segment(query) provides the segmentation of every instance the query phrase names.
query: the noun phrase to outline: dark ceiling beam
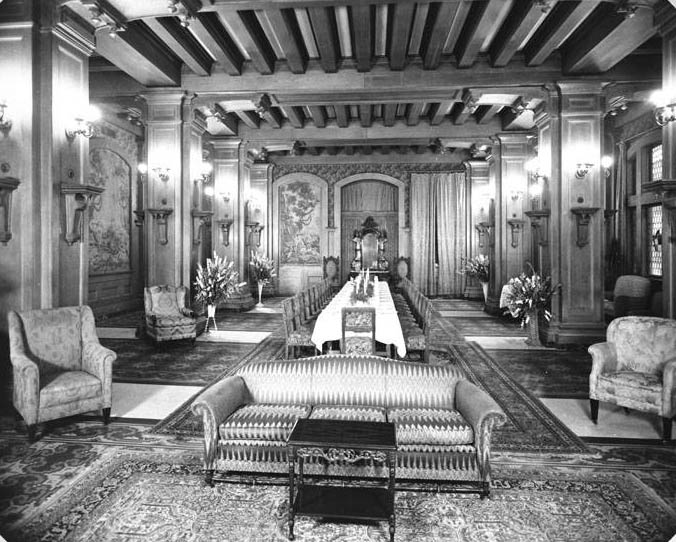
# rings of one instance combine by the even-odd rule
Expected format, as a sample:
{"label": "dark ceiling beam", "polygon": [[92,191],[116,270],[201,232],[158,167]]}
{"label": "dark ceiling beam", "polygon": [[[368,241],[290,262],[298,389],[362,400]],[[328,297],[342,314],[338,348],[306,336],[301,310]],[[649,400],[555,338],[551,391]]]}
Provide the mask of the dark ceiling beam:
{"label": "dark ceiling beam", "polygon": [[275,128],[280,128],[283,122],[283,118],[281,112],[276,108],[270,108],[263,113],[263,119],[269,123],[269,124]]}
{"label": "dark ceiling beam", "polygon": [[346,155],[353,155],[355,150],[354,146],[350,145],[343,148]]}
{"label": "dark ceiling beam", "polygon": [[502,105],[479,105],[474,114],[475,119],[478,124],[485,124],[492,120],[503,107]]}
{"label": "dark ceiling beam", "polygon": [[300,107],[292,106],[280,106],[280,107],[286,115],[290,122],[293,127],[298,128],[303,128],[305,123],[304,115]]}
{"label": "dark ceiling beam", "polygon": [[560,45],[596,8],[602,0],[589,0],[585,2],[559,2],[551,11],[523,49],[527,66],[538,66],[544,63]]}
{"label": "dark ceiling beam", "polygon": [[425,69],[436,69],[439,65],[444,46],[449,35],[456,13],[458,10],[459,3],[444,2],[430,4],[427,22],[423,37],[428,36],[427,40],[423,39],[421,46],[421,55],[423,59],[423,65]]}
{"label": "dark ceiling beam", "polygon": [[321,128],[325,127],[327,120],[327,116],[325,107],[321,106],[310,106],[309,109],[314,123],[316,127]]}
{"label": "dark ceiling beam", "polygon": [[216,61],[214,68],[219,68],[227,73],[231,75],[240,75],[244,58],[239,50],[218,19],[217,16],[211,13],[200,13],[191,23],[189,28],[214,57]]}
{"label": "dark ceiling beam", "polygon": [[228,130],[233,134],[231,135],[236,135],[238,131],[238,122],[237,117],[233,114],[228,112],[222,107],[216,103],[213,107],[216,114],[215,116],[218,121]]}
{"label": "dark ceiling beam", "polygon": [[447,41],[444,47],[444,52],[453,52],[464,27],[472,5],[471,2],[462,2],[457,5],[457,10],[454,16]]}
{"label": "dark ceiling beam", "polygon": [[504,67],[513,57],[516,53],[518,49],[543,15],[541,6],[534,0],[524,0],[514,3],[504,23],[491,43],[490,52],[490,56],[492,64],[497,67]]}
{"label": "dark ceiling beam", "polygon": [[627,17],[617,12],[616,6],[609,4],[603,4],[566,42],[563,60],[563,71],[567,73],[574,73],[603,72],[611,68],[621,60],[631,53],[655,34],[657,29],[654,23],[654,14],[651,8],[639,7],[633,16]]}
{"label": "dark ceiling beam", "polygon": [[306,149],[307,153],[314,156],[318,156],[320,152],[320,148],[313,146],[307,146]]}
{"label": "dark ceiling beam", "polygon": [[446,101],[431,103],[429,113],[430,124],[437,125],[441,123],[449,112],[455,102],[454,101],[446,100]]}
{"label": "dark ceiling beam", "polygon": [[364,127],[370,127],[372,123],[372,106],[368,104],[363,104],[358,106],[361,125]]}
{"label": "dark ceiling beam", "polygon": [[249,111],[233,111],[241,120],[244,124],[250,128],[259,128],[260,124],[260,118],[255,112]]}
{"label": "dark ceiling beam", "polygon": [[303,43],[298,25],[293,15],[293,11],[289,9],[268,9],[265,12],[279,40],[281,47],[284,52],[289,68],[293,74],[301,74],[305,72],[307,65],[307,54]]}
{"label": "dark ceiling beam", "polygon": [[354,52],[357,62],[357,70],[361,72],[366,72],[370,70],[373,56],[374,36],[373,30],[374,24],[374,18],[372,15],[372,7],[368,4],[360,4],[351,7],[350,11],[351,15],[351,25],[353,30],[354,44]]}
{"label": "dark ceiling beam", "polygon": [[308,11],[313,29],[320,55],[320,62],[323,69],[328,73],[335,73],[338,68],[338,39],[336,22],[334,14],[332,9],[327,7],[309,7]]}
{"label": "dark ceiling beam", "polygon": [[517,111],[512,108],[506,107],[499,113],[502,123],[502,127],[504,131],[523,129],[525,123],[532,126],[533,110]]}
{"label": "dark ceiling beam", "polygon": [[454,125],[463,125],[468,119],[474,111],[473,107],[469,103],[462,101],[464,102],[459,102],[454,105],[451,111],[451,120]]}
{"label": "dark ceiling beam", "polygon": [[470,67],[476,60],[482,46],[493,27],[498,16],[502,10],[504,5],[504,0],[486,0],[488,1],[473,2],[464,28],[458,40],[455,53],[459,67]]}
{"label": "dark ceiling beam", "polygon": [[253,11],[249,10],[238,11],[230,9],[219,9],[218,14],[237,37],[251,59],[254,66],[261,74],[268,75],[274,73],[275,55]]}
{"label": "dark ceiling beam", "polygon": [[96,32],[96,47],[97,53],[142,84],[148,86],[177,86],[181,84],[181,66],[174,55],[167,53],[166,48],[148,28],[145,24],[139,21],[128,22],[124,32],[119,32],[115,38],[111,38],[105,28]]}
{"label": "dark ceiling beam", "polygon": [[395,122],[396,118],[396,113],[398,104],[394,103],[388,103],[384,105],[383,114],[383,122],[385,126],[393,126]]}
{"label": "dark ceiling beam", "polygon": [[416,126],[420,121],[420,116],[422,111],[425,104],[424,102],[416,102],[408,105],[406,117],[406,121],[409,126]]}
{"label": "dark ceiling beam", "polygon": [[[404,70],[393,75],[386,66],[373,68],[370,72],[358,72],[354,70],[344,70],[334,74],[326,73],[319,66],[302,74],[278,71],[273,78],[245,70],[240,77],[232,77],[222,73],[215,73],[208,77],[201,77],[188,73],[184,74],[182,88],[203,95],[239,95],[256,91],[275,95],[286,94],[297,96],[305,95],[306,99],[312,100],[314,95],[321,94],[368,96],[385,96],[392,101],[397,101],[396,94],[416,95],[428,101],[440,101],[451,90],[469,87],[490,87],[541,86],[544,81],[556,81],[561,79],[560,59],[554,55],[543,65],[531,68],[524,66],[518,54],[506,69],[497,70],[490,65],[487,58],[481,57],[471,68],[457,69],[451,62],[443,63],[435,70],[425,70],[420,63],[409,63]],[[642,55],[631,55],[606,73],[595,75],[569,75],[570,80],[624,83],[638,80],[662,82],[661,54],[659,52],[649,57]],[[334,102],[345,103],[344,97]]]}
{"label": "dark ceiling beam", "polygon": [[350,118],[349,111],[348,107],[344,105],[333,105],[336,113],[336,122],[339,127],[344,128],[348,126]]}
{"label": "dark ceiling beam", "polygon": [[185,63],[188,68],[198,75],[205,76],[209,75],[213,61],[211,57],[206,52],[190,32],[179,24],[176,18],[172,17],[161,17],[157,18],[145,19],[145,23],[158,37],[162,41],[166,44],[169,49]]}
{"label": "dark ceiling beam", "polygon": [[[328,102],[341,103],[348,105],[358,105],[364,103],[373,105],[386,104],[396,104],[404,102],[413,102],[424,96],[426,102],[443,101],[449,97],[450,88],[446,87],[442,90],[427,91],[423,89],[417,90],[403,89],[399,90],[379,90],[363,89],[359,92],[338,90],[330,91],[318,91],[309,95],[305,93],[275,93],[277,100],[286,104],[303,105],[324,104]],[[519,94],[518,90],[513,94]]]}
{"label": "dark ceiling beam", "polygon": [[406,63],[409,40],[412,22],[416,4],[413,2],[408,3],[399,3],[392,6],[392,15],[388,25],[389,26],[388,33],[390,41],[389,52],[389,65],[392,70],[402,70]]}

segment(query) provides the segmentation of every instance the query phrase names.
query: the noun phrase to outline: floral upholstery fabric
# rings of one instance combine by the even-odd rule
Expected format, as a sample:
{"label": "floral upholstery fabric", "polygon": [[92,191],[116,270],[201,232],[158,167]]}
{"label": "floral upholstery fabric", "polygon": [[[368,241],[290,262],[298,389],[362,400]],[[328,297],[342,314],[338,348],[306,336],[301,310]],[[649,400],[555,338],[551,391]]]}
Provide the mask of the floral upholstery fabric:
{"label": "floral upholstery fabric", "polygon": [[267,441],[286,442],[296,420],[300,418],[307,418],[311,411],[311,406],[306,404],[258,404],[254,403],[240,408],[221,424],[219,428],[221,438],[225,441],[239,439],[246,441],[259,440]]}
{"label": "floral upholstery fabric", "polygon": [[13,404],[29,427],[41,422],[100,409],[110,409],[112,401],[112,364],[116,357],[115,353],[101,345],[97,337],[93,313],[88,306],[30,310],[21,312],[8,311],[8,324],[10,343],[10,357],[13,373]]}
{"label": "floral upholstery fabric", "polygon": [[607,342],[613,343],[617,352],[618,370],[624,369],[655,374],[661,374],[663,366],[667,360],[676,358],[676,320],[648,317],[635,317],[617,318],[610,323],[607,330]]}
{"label": "floral upholstery fabric", "polygon": [[310,419],[330,419],[337,420],[360,421],[383,422],[387,421],[386,409],[381,407],[370,407],[354,405],[317,405],[311,410]]}
{"label": "floral upholstery fabric", "polygon": [[459,412],[454,410],[422,408],[390,408],[387,413],[388,421],[395,423],[398,446],[402,445],[421,444],[431,446],[452,446],[464,444],[473,444],[474,436],[472,428]]}
{"label": "floral upholstery fabric", "polygon": [[197,320],[191,310],[187,309],[185,305],[188,292],[187,288],[183,286],[176,287],[167,285],[160,285],[146,288],[145,287],[144,298],[146,329],[146,333],[157,342],[186,339],[195,339],[197,335]]}
{"label": "floral upholstery fabric", "polygon": [[370,335],[366,336],[354,334],[346,334],[343,343],[342,353],[346,354],[367,355],[374,354],[374,342]]}

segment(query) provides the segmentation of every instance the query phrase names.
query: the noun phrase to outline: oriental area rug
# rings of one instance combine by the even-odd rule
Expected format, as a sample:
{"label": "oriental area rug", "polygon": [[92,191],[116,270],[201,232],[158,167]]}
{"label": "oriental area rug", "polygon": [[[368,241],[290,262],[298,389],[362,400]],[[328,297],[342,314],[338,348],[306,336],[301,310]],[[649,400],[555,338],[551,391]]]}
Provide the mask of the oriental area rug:
{"label": "oriental area rug", "polygon": [[[161,457],[156,454],[136,452],[113,455],[101,459],[18,528],[20,532],[7,532],[7,541],[43,541],[100,542],[126,540],[163,541],[288,541],[288,490],[284,479],[259,484],[219,483],[213,488],[204,485],[193,455],[182,452],[168,452]],[[522,466],[507,466],[496,469],[490,499],[482,500],[473,494],[438,493],[399,488],[395,497],[396,540],[421,542],[502,540],[507,541],[608,541],[665,542],[676,530],[676,514],[635,478],[627,473],[589,468],[550,468],[531,464]],[[297,541],[383,542],[389,540],[387,523],[365,522],[334,522],[298,517],[294,529]]]}

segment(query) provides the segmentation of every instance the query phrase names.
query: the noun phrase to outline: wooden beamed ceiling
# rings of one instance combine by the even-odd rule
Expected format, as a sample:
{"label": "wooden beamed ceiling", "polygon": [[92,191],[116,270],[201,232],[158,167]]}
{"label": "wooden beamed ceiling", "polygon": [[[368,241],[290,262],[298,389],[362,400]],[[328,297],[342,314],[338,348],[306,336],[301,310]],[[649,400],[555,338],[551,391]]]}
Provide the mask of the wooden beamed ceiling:
{"label": "wooden beamed ceiling", "polygon": [[[543,86],[559,80],[592,81],[602,84],[659,84],[661,64],[655,10],[675,9],[665,0],[454,0],[435,2],[415,2],[404,0],[145,0],[66,0],[63,5],[92,27],[98,55],[145,87],[175,87],[197,94],[197,104],[203,114],[216,122],[207,123],[213,135],[251,136],[254,131],[277,140],[285,133],[299,141],[321,140],[320,130],[340,148],[350,147],[351,132],[376,127],[386,149],[410,146],[413,151],[440,138],[463,140],[479,126],[494,128],[498,131],[532,129],[534,113],[547,102]],[[96,70],[104,61],[93,60],[92,86],[96,89]],[[402,137],[402,126],[414,131]],[[99,87],[99,96],[105,99],[105,90]]]}

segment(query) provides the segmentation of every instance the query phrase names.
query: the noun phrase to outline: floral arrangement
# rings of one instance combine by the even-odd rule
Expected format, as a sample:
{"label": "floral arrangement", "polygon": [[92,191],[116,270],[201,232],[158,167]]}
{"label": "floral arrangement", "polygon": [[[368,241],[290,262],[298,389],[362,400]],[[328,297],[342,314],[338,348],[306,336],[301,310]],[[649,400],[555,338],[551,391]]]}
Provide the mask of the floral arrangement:
{"label": "floral arrangement", "polygon": [[359,275],[357,275],[353,281],[353,290],[350,295],[350,300],[353,305],[356,302],[367,302],[374,294],[374,281],[370,279],[368,270],[365,272],[362,271]]}
{"label": "floral arrangement", "polygon": [[205,266],[198,264],[194,286],[196,291],[195,300],[203,303],[207,305],[215,305],[224,300],[237,291],[247,283],[239,282],[238,272],[234,268],[234,261],[227,262],[227,258],[218,256],[217,252],[213,252],[213,258],[207,258]]}
{"label": "floral arrangement", "polygon": [[257,253],[252,251],[249,265],[251,269],[251,278],[256,282],[265,285],[269,283],[271,279],[275,277],[274,262],[266,257]]}
{"label": "floral arrangement", "polygon": [[461,273],[477,279],[481,282],[488,282],[489,278],[490,264],[488,256],[484,255],[479,255],[469,259],[464,259],[464,264]]}
{"label": "floral arrangement", "polygon": [[509,280],[505,294],[506,309],[504,314],[510,313],[512,317],[520,319],[522,328],[528,323],[533,312],[538,315],[541,311],[548,322],[551,318],[551,313],[548,308],[551,297],[560,289],[560,284],[552,285],[551,277],[543,277],[534,272],[531,265],[531,275],[522,272],[518,277],[514,277]]}

